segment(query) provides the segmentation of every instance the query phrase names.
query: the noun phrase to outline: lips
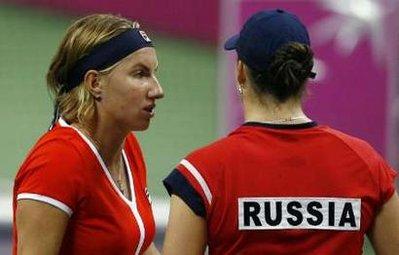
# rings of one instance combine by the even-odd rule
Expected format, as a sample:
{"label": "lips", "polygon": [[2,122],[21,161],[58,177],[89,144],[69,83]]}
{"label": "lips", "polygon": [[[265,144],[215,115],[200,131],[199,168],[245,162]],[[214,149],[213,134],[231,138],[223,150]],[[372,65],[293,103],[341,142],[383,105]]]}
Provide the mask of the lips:
{"label": "lips", "polygon": [[144,111],[148,113],[151,117],[153,117],[155,113],[155,104],[150,104],[152,105],[149,105],[145,107],[144,106]]}

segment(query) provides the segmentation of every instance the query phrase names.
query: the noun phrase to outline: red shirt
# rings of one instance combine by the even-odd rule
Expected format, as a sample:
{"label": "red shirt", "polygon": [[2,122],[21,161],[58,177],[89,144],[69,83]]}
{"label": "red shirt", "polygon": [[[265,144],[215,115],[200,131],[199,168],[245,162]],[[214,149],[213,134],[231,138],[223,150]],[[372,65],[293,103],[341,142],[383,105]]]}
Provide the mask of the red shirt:
{"label": "red shirt", "polygon": [[[170,192],[181,196],[192,209],[200,215],[198,208],[192,205],[196,203],[183,192],[192,188],[199,197],[205,210],[208,232],[208,242],[210,254],[338,254],[361,255],[365,235],[370,228],[379,209],[394,193],[394,178],[396,174],[376,152],[365,142],[337,131],[325,126],[317,126],[315,122],[297,125],[270,125],[258,123],[246,123],[227,137],[191,153],[177,167],[177,172],[185,177],[186,184],[174,182],[176,172],[166,179],[165,183]],[[180,188],[183,184],[191,188]]]}
{"label": "red shirt", "polygon": [[118,189],[94,145],[81,133],[61,120],[58,125],[42,137],[33,148],[22,165],[15,180],[13,202],[14,215],[13,254],[17,254],[17,230],[15,220],[15,213],[18,199],[32,199],[50,204],[67,213],[70,217],[59,254],[105,254],[142,254],[154,239],[155,226],[151,206],[147,196],[146,179],[146,170],[141,150],[135,137],[132,133],[127,137],[123,151],[123,156],[127,171],[132,198],[128,200]]}

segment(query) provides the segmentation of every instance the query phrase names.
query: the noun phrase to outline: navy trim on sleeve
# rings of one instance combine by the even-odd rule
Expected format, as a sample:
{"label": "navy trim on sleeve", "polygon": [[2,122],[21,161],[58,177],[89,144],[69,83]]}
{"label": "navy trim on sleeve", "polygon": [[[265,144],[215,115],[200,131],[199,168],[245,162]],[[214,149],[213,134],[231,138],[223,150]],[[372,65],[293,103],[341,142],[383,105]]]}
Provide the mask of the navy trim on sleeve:
{"label": "navy trim on sleeve", "polygon": [[205,206],[201,196],[198,193],[191,185],[185,177],[176,168],[162,181],[169,194],[170,195],[174,194],[182,199],[191,209],[195,214],[201,217],[205,218],[206,214]]}

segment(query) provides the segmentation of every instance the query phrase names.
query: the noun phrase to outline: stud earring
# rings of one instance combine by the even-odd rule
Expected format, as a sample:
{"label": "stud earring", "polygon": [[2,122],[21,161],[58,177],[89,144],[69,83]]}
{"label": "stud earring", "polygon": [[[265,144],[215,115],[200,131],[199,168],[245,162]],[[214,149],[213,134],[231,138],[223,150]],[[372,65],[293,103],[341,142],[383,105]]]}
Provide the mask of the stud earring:
{"label": "stud earring", "polygon": [[244,94],[243,93],[243,90],[240,84],[237,88],[240,95]]}

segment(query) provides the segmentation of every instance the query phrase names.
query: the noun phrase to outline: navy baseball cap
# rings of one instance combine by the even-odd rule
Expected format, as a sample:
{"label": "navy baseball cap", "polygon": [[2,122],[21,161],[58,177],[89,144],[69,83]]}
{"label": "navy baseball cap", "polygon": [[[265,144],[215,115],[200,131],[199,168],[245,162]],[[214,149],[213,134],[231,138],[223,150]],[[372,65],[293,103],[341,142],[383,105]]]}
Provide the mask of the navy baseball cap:
{"label": "navy baseball cap", "polygon": [[233,36],[227,40],[224,46],[224,50],[236,50],[239,58],[252,69],[259,71],[266,71],[268,68],[270,59],[279,48],[288,43],[292,42],[296,42],[308,45],[310,46],[310,41],[307,29],[301,22],[296,15],[280,9],[258,12],[249,18],[244,25],[239,34]]}

